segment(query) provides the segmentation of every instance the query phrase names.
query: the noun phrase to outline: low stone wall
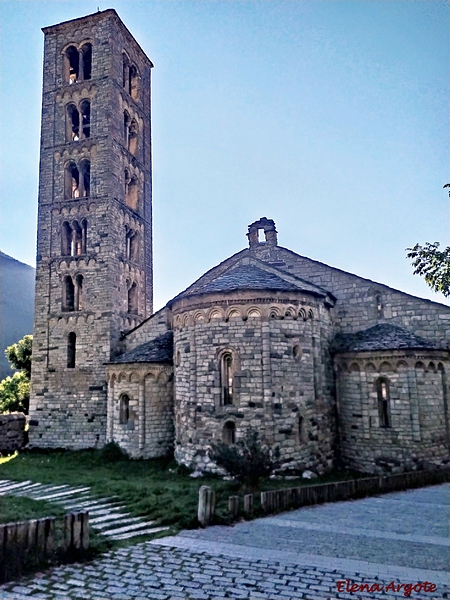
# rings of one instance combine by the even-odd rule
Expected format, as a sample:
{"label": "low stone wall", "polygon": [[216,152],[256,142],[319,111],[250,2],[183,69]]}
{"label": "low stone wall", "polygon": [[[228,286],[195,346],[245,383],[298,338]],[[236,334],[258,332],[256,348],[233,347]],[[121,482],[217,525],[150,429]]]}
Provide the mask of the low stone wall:
{"label": "low stone wall", "polygon": [[0,454],[8,454],[24,446],[26,442],[26,434],[25,430],[26,418],[23,413],[12,413],[8,414],[0,414]]}

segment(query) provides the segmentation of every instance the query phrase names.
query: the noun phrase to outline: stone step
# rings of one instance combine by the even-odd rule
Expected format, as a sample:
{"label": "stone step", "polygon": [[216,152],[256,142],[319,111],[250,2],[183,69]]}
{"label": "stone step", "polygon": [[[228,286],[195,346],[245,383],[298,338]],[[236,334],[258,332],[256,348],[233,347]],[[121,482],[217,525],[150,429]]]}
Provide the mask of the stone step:
{"label": "stone step", "polygon": [[[101,533],[107,536],[112,537],[118,534],[123,534],[140,529],[147,527],[155,522],[153,521],[149,521],[145,522],[137,523],[136,524],[108,530]],[[137,533],[134,534],[137,535]]]}
{"label": "stone step", "polygon": [[131,515],[128,513],[118,513],[114,514],[110,514],[92,519],[89,519],[89,523],[92,524],[107,522],[129,517]]}
{"label": "stone step", "polygon": [[171,528],[167,526],[163,526],[130,533],[126,533],[118,535],[110,536],[112,539],[116,541],[128,539],[142,535],[148,535],[160,532],[161,531],[166,531]]}
{"label": "stone step", "polygon": [[30,485],[19,487],[21,488],[12,489],[10,492],[9,490],[4,493],[6,494],[10,494],[20,496],[30,494],[35,491],[43,491],[46,487],[41,484],[30,484]]}
{"label": "stone step", "polygon": [[[97,523],[93,524],[93,528],[100,531],[108,527],[113,527],[117,524],[118,526],[121,525],[130,524],[135,522],[142,521],[142,517],[130,517],[128,518],[121,518],[117,520],[117,523],[114,521],[109,521]],[[90,520],[90,524],[92,525],[92,521]]]}
{"label": "stone step", "polygon": [[89,506],[100,508],[100,507],[117,506],[121,506],[124,504],[117,504],[111,501],[110,503],[108,498],[104,498],[106,499],[88,500],[74,503],[72,499],[67,504],[66,501],[60,503],[63,507],[67,509],[78,508],[85,508],[88,510]]}
{"label": "stone step", "polygon": [[59,493],[47,495],[47,494],[43,496],[37,497],[34,499],[45,500],[51,500],[64,497],[71,495],[75,495],[88,490],[91,488],[85,487],[84,488],[74,489]]}
{"label": "stone step", "polygon": [[51,501],[54,502],[65,508],[66,508],[65,501],[69,500],[74,503],[74,506],[79,506],[79,504],[86,501],[90,501],[92,497],[91,497],[89,493],[85,492],[83,492],[80,496],[73,498],[69,498],[65,497],[59,498]]}
{"label": "stone step", "polygon": [[83,509],[88,511],[90,517],[94,517],[94,518],[102,516],[116,513],[121,510],[121,507],[106,507],[108,508],[98,509],[94,509],[90,510],[87,508]]}
{"label": "stone step", "polygon": [[24,481],[26,482],[14,483],[8,482],[8,483],[0,488],[0,494],[5,494],[5,493],[10,491],[10,490],[19,488],[32,484],[32,482],[30,481]]}
{"label": "stone step", "polygon": [[30,497],[34,497],[36,495],[41,495],[44,493],[52,493],[63,490],[68,489],[68,485],[54,486],[49,486],[41,484],[32,484],[34,485],[24,489],[22,488],[19,494],[15,495],[26,495]]}

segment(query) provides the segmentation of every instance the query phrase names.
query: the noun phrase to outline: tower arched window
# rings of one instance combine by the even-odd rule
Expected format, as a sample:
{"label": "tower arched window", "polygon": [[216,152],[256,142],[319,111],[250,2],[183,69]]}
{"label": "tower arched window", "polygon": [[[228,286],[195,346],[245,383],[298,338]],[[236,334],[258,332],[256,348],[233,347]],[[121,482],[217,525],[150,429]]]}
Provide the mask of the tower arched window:
{"label": "tower arched window", "polygon": [[233,384],[234,374],[234,362],[232,352],[226,352],[221,356],[220,363],[221,396],[221,404],[224,406],[234,404]]}
{"label": "tower arched window", "polygon": [[138,100],[139,94],[139,77],[137,69],[134,65],[130,65],[129,70],[129,93],[134,100]]}
{"label": "tower arched window", "polygon": [[125,201],[127,206],[136,211],[138,207],[138,189],[139,191],[138,180],[136,176],[130,177],[128,170],[125,170]]}
{"label": "tower arched window", "polygon": [[81,103],[80,107],[82,127],[82,134],[83,138],[90,138],[90,126],[91,118],[90,101],[86,99]]}
{"label": "tower arched window", "polygon": [[122,56],[123,66],[123,87],[127,90],[125,91],[129,92],[129,60],[126,54],[124,52]]}
{"label": "tower arched window", "polygon": [[136,155],[138,146],[138,126],[137,122],[134,118],[129,125],[128,136],[128,149],[131,154]]}
{"label": "tower arched window", "polygon": [[225,424],[222,431],[222,439],[225,444],[230,445],[231,445],[235,443],[236,429],[235,423],[233,421],[229,421],[225,423]]}
{"label": "tower arched window", "polygon": [[73,221],[71,225],[67,222],[62,223],[61,238],[61,252],[63,256],[79,256],[86,253],[87,229],[87,222],[84,218],[80,225],[77,221]]}
{"label": "tower arched window", "polygon": [[66,108],[66,142],[79,141],[80,131],[80,119],[78,110],[75,104],[69,103]]}
{"label": "tower arched window", "polygon": [[128,229],[126,235],[126,258],[131,261],[136,261],[138,254],[138,235],[133,229]]}
{"label": "tower arched window", "polygon": [[80,191],[79,196],[84,197],[90,196],[90,161],[87,159],[85,159],[80,162]]}
{"label": "tower arched window", "polygon": [[75,199],[80,197],[80,176],[79,171],[75,163],[71,162],[66,166],[65,173],[65,195],[64,193],[66,199]]}
{"label": "tower arched window", "polygon": [[70,332],[68,336],[67,353],[67,368],[75,368],[76,364],[76,335],[74,332]]}
{"label": "tower arched window", "polygon": [[128,313],[135,314],[139,313],[138,312],[138,291],[136,283],[132,283],[128,289]]}
{"label": "tower arched window", "polygon": [[124,144],[125,148],[128,148],[129,130],[130,120],[130,116],[129,114],[125,109],[123,117],[124,135]]}
{"label": "tower arched window", "polygon": [[119,424],[127,424],[129,420],[130,414],[130,397],[126,394],[122,394],[120,398],[119,405]]}
{"label": "tower arched window", "polygon": [[389,383],[386,378],[382,378],[377,380],[377,395],[378,403],[379,421],[380,427],[386,428],[390,427],[390,404]]}
{"label": "tower arched window", "polygon": [[78,49],[74,46],[69,46],[65,52],[65,77],[66,81],[70,84],[76,83],[79,79],[79,54]]}
{"label": "tower arched window", "polygon": [[63,222],[61,230],[61,254],[64,256],[71,256],[72,233],[72,229],[68,222]]}
{"label": "tower arched window", "polygon": [[92,44],[87,43],[82,46],[80,53],[80,60],[82,63],[82,71],[84,80],[90,80],[92,72]]}
{"label": "tower arched window", "polygon": [[74,310],[77,311],[82,310],[83,306],[83,276],[80,274],[75,277],[74,292]]}
{"label": "tower arched window", "polygon": [[71,277],[68,275],[63,278],[62,297],[62,310],[65,312],[71,312],[75,310],[75,288]]}

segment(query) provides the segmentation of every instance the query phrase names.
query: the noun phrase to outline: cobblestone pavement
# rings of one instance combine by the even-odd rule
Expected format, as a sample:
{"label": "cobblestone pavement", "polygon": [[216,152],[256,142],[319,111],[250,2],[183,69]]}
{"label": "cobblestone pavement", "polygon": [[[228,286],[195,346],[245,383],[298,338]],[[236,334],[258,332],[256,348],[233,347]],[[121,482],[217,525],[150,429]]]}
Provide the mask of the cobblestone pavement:
{"label": "cobblestone pavement", "polygon": [[[448,543],[449,485],[443,485],[356,501],[311,507],[227,528],[219,527],[183,532],[179,535],[132,546],[115,551],[89,564],[59,567],[20,583],[10,583],[0,587],[0,600],[40,599],[45,600],[150,600],[212,600],[218,598],[280,600],[284,599],[329,600],[383,599],[411,597],[419,600],[448,597]],[[430,592],[431,584],[436,585],[436,591]],[[416,585],[411,591],[407,584]]]}

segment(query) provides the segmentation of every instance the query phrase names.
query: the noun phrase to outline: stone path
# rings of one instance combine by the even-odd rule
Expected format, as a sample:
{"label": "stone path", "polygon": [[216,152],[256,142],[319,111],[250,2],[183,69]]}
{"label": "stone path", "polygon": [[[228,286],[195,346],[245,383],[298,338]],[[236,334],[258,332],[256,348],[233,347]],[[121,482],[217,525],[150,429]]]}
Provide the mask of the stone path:
{"label": "stone path", "polygon": [[449,485],[441,485],[417,490],[354,501],[310,507],[229,527],[214,527],[203,530],[185,531],[178,535],[138,544],[112,552],[89,564],[59,567],[20,583],[11,583],[0,586],[0,600],[79,600],[213,600],[225,598],[256,600],[388,600],[409,597],[420,600],[448,598],[448,541]]}
{"label": "stone path", "polygon": [[17,482],[6,480],[0,480],[0,495],[7,495],[22,496],[38,500],[47,500],[60,505],[69,512],[84,511],[89,511],[89,522],[92,528],[99,533],[114,540],[125,540],[144,535],[152,535],[169,529],[169,527],[155,527],[155,521],[150,521],[142,517],[134,517],[122,509],[124,505],[111,498],[95,498],[91,496],[90,487],[74,487],[66,485],[46,485],[29,481]]}

